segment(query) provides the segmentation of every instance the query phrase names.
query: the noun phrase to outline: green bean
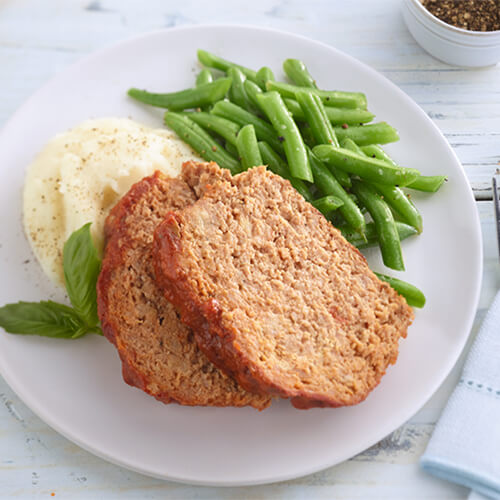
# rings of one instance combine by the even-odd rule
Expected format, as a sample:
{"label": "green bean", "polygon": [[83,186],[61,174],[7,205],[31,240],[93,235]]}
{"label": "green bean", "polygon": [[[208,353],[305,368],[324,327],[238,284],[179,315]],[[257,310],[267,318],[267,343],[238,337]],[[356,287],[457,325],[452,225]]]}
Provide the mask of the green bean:
{"label": "green bean", "polygon": [[250,124],[241,128],[238,134],[236,145],[240,159],[242,164],[243,170],[247,170],[252,167],[262,165],[263,163],[257,141],[254,126]]}
{"label": "green bean", "polygon": [[196,78],[196,87],[198,87],[205,84],[213,82],[213,78],[212,74],[210,70],[206,68],[205,68],[200,71]]}
{"label": "green bean", "polygon": [[313,88],[317,88],[316,82],[312,77],[303,62],[297,59],[286,59],[283,64],[283,69],[288,77],[295,85],[304,87]]}
{"label": "green bean", "polygon": [[262,112],[260,105],[257,98],[257,95],[263,92],[261,88],[256,84],[250,80],[246,79],[244,83],[244,88],[246,92],[248,98],[250,102],[254,107],[257,111]]}
{"label": "green bean", "polygon": [[210,113],[230,120],[241,126],[249,124],[254,125],[257,138],[264,141],[268,142],[277,152],[282,153],[284,149],[274,129],[270,124],[242,108],[228,101],[218,101],[213,107]]}
{"label": "green bean", "polygon": [[236,138],[240,129],[240,126],[233,122],[224,118],[205,112],[192,112],[185,115],[206,130],[214,132],[226,140],[225,141],[236,146]]}
{"label": "green bean", "polygon": [[381,280],[387,282],[394,290],[405,298],[407,303],[411,306],[420,308],[424,307],[426,300],[425,295],[418,288],[411,284],[399,279],[385,275],[381,274],[375,272],[374,274]]}
{"label": "green bean", "polygon": [[298,91],[296,94],[297,101],[301,107],[306,120],[309,125],[314,138],[317,144],[332,144],[335,146],[339,146],[339,144],[332,126],[326,114],[325,109],[319,97],[308,91]]}
{"label": "green bean", "polygon": [[309,163],[307,152],[301,135],[298,128],[286,107],[279,93],[277,92],[266,92],[257,96],[259,103],[276,131],[283,140],[283,145],[292,176],[306,181],[313,182],[313,177]]}
{"label": "green bean", "polygon": [[312,205],[326,216],[343,205],[343,201],[339,198],[335,196],[329,195],[317,199],[312,201]]}
{"label": "green bean", "polygon": [[422,217],[418,210],[404,192],[398,187],[380,184],[375,184],[376,189],[386,202],[400,217],[403,221],[414,227],[420,234],[423,228]]}
{"label": "green bean", "polygon": [[258,144],[263,161],[272,172],[290,181],[293,187],[308,201],[312,200],[311,194],[305,182],[299,179],[293,178],[290,173],[287,165],[281,158],[272,148],[269,144],[261,140]]}
{"label": "green bean", "polygon": [[[422,231],[422,218],[416,207],[399,187],[380,184],[374,184],[375,188],[392,210],[400,216],[402,220],[415,228],[420,234]],[[366,157],[364,150],[358,146],[350,139],[346,138],[342,143],[342,147],[343,147]]]}
{"label": "green bean", "polygon": [[235,144],[229,143],[231,142],[226,142],[225,144],[225,148],[228,153],[234,158],[239,160],[239,154]]}
{"label": "green bean", "polygon": [[350,188],[352,185],[351,179],[349,173],[342,170],[331,165],[327,163],[326,165],[341,185],[346,188]]}
{"label": "green bean", "polygon": [[259,141],[258,145],[264,164],[267,165],[272,172],[286,179],[290,179],[291,175],[287,165],[277,153],[273,149],[267,142],[263,141]]}
{"label": "green bean", "polygon": [[[333,125],[341,125],[345,124],[350,125],[356,125],[369,122],[375,118],[373,114],[366,110],[360,109],[356,109],[338,108],[330,106],[324,106],[327,117]],[[301,107],[296,100],[288,98],[284,98],[285,103],[295,119],[300,120],[305,120],[305,117]]]}
{"label": "green bean", "polygon": [[[346,172],[329,164],[326,164],[335,176],[344,187],[351,187],[352,185],[350,175]],[[358,148],[353,141],[346,142],[344,139],[342,145],[345,149],[349,149],[356,152],[358,150],[353,148]],[[343,178],[344,175],[347,179]]]}
{"label": "green bean", "polygon": [[447,176],[425,176],[421,175],[406,187],[416,190],[425,192],[429,192],[433,193],[439,190],[440,188],[447,179]]}
{"label": "green bean", "polygon": [[[213,82],[213,78],[212,74],[210,70],[206,68],[205,68],[201,70],[201,72],[197,75],[196,82],[196,87],[200,87],[200,86],[205,84],[212,83]],[[211,106],[203,106],[199,109],[206,110]]]}
{"label": "green bean", "polygon": [[333,166],[326,163],[325,164],[329,170],[335,178],[345,189],[349,189],[352,185],[350,174],[346,172]]}
{"label": "green bean", "polygon": [[275,79],[273,71],[268,67],[264,66],[264,67],[260,68],[257,73],[257,83],[261,89],[265,91],[266,89],[266,82],[269,81],[274,81]]}
{"label": "green bean", "polygon": [[[373,221],[366,224],[365,239],[363,238],[357,233],[352,230],[345,228],[341,228],[342,234],[348,241],[359,249],[367,248],[369,247],[378,245],[378,238]],[[397,221],[395,222],[400,241],[402,241],[411,236],[418,234],[417,230],[413,227],[402,222]]]}
{"label": "green bean", "polygon": [[311,90],[320,97],[323,103],[327,106],[335,106],[345,108],[359,108],[366,109],[366,97],[361,93],[337,91],[328,91],[315,89],[311,89],[307,87],[301,87],[281,82],[268,81],[265,88],[269,91],[278,91],[283,97],[294,98],[297,91],[302,90]]}
{"label": "green bean", "polygon": [[219,57],[214,54],[204,50],[200,49],[197,52],[198,60],[202,65],[217,69],[222,71],[227,72],[229,68],[234,67],[238,68],[248,78],[256,83],[257,83],[256,75],[255,71],[245,67],[229,61]]}
{"label": "green bean", "polygon": [[316,142],[311,129],[308,123],[306,122],[298,122],[297,125],[299,129],[302,136],[304,142],[307,146],[311,148],[315,146]]}
{"label": "green bean", "polygon": [[369,144],[361,147],[362,151],[368,156],[385,161],[392,165],[397,165],[395,161],[379,146],[375,144]]}
{"label": "green bean", "polygon": [[128,95],[142,102],[156,107],[167,108],[170,110],[181,110],[206,106],[224,98],[231,85],[231,78],[222,78],[212,82],[201,85],[197,87],[176,92],[159,94],[146,91],[134,88],[128,89]]}
{"label": "green bean", "polygon": [[382,199],[371,185],[357,180],[353,181],[353,190],[360,201],[367,209],[373,219],[378,237],[380,247],[384,264],[388,267],[397,270],[404,270],[404,265],[400,241],[398,233],[392,213],[387,203]]}
{"label": "green bean", "polygon": [[351,179],[348,173],[340,169],[334,167],[330,165],[327,165],[329,169],[337,180],[342,186],[346,188],[350,188],[352,185]]}
{"label": "green bean", "polygon": [[314,182],[318,189],[324,196],[331,195],[338,197],[343,201],[343,205],[338,210],[343,216],[349,225],[359,234],[364,235],[366,224],[364,217],[360,209],[336,179],[324,163],[317,158],[309,149],[309,159],[314,178]]}
{"label": "green bean", "polygon": [[230,100],[239,106],[246,109],[249,103],[244,87],[244,83],[246,78],[242,71],[236,67],[232,67],[228,69],[227,74],[232,80],[232,83],[228,93],[228,96]]}
{"label": "green bean", "polygon": [[334,128],[336,134],[339,141],[341,141],[346,138],[350,138],[359,146],[364,146],[370,144],[384,144],[397,141],[399,140],[399,136],[395,128],[384,122],[379,122],[379,123],[357,126],[347,126],[347,128],[336,126]]}
{"label": "green bean", "polygon": [[234,174],[238,172],[240,168],[239,162],[237,161],[205,131],[196,123],[186,116],[178,113],[170,112],[166,112],[164,116],[164,123],[168,126],[183,140],[188,144],[206,160],[216,162],[220,167],[229,169]]}
{"label": "green bean", "polygon": [[372,182],[384,184],[405,186],[414,180],[420,174],[417,170],[408,168],[392,166],[383,161],[363,156],[343,148],[339,148],[329,145],[318,145],[313,150],[317,157],[321,160],[350,173]]}
{"label": "green bean", "polygon": [[[300,127],[302,135],[306,144],[312,147],[317,143],[321,143],[326,140],[337,141],[332,128],[329,124],[322,111],[326,109],[315,95],[307,93],[307,97],[300,102],[299,106],[304,109],[308,117],[307,123]],[[351,182],[349,174],[340,169],[330,166],[330,170],[340,184],[344,187],[351,187]],[[303,91],[298,92],[302,93]]]}
{"label": "green bean", "polygon": [[[447,180],[446,176],[427,176],[419,175],[414,181],[405,187],[425,192],[437,192],[443,183]],[[369,156],[386,161],[392,165],[397,165],[394,161],[383,149],[376,145],[367,145],[361,149]]]}
{"label": "green bean", "polygon": [[351,139],[350,138],[346,138],[341,141],[341,147],[363,156],[366,156],[362,149]]}

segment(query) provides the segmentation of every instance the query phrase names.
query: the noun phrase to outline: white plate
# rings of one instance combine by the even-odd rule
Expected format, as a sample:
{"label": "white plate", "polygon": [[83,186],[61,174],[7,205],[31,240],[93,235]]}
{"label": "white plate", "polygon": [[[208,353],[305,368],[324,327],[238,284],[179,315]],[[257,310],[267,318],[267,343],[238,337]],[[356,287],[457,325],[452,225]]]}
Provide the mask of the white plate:
{"label": "white plate", "polygon": [[[402,341],[399,359],[368,399],[357,407],[300,411],[283,401],[260,413],[251,409],[192,408],[163,404],[122,382],[119,359],[114,349],[105,339],[92,336],[76,341],[68,341],[0,334],[0,362],[2,375],[25,403],[54,429],[92,453],[123,466],[156,477],[209,485],[242,485],[278,481],[311,473],[345,460],[380,440],[411,417],[438,388],[456,361],[468,335],[478,301],[482,262],[480,228],[474,200],[462,167],[447,142],[425,113],[404,93],[372,69],[331,47],[294,35],[269,30],[234,26],[197,26],[163,31],[127,41],[92,55],[62,73],[35,94],[12,118],[0,135],[0,226],[2,230],[0,253],[0,304],[20,300],[37,300],[58,295],[34,262],[21,228],[21,192],[25,168],[48,138],[90,117],[113,116],[128,117],[159,126],[161,113],[147,109],[125,97],[129,85],[163,92],[192,86],[197,71],[196,48],[205,48],[251,67],[270,66],[282,79],[281,64],[287,56],[303,59],[321,87],[363,91],[367,94],[370,110],[399,129],[401,141],[387,149],[402,165],[418,168],[425,174],[447,174],[450,180],[436,196],[414,195],[424,217],[424,234],[404,243],[407,270],[402,276],[425,291],[429,303],[419,312],[406,340]],[[382,270],[378,256],[374,252],[368,257],[374,268]]]}

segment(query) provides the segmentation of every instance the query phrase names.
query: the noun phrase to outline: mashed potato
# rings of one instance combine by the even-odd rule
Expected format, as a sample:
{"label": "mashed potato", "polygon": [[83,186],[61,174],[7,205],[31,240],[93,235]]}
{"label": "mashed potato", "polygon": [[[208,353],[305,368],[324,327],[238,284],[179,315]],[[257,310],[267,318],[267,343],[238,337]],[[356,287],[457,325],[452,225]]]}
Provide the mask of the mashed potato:
{"label": "mashed potato", "polygon": [[86,121],[74,129],[56,136],[42,150],[28,169],[24,191],[24,227],[34,252],[47,275],[56,283],[63,284],[62,253],[64,243],[71,233],[86,223],[91,222],[92,235],[99,252],[103,247],[103,225],[109,211],[123,194],[128,191],[132,184],[158,169],[170,177],[178,176],[183,161],[194,158],[199,159],[192,150],[178,139],[173,133],[166,130],[154,130],[127,119],[106,118]]}

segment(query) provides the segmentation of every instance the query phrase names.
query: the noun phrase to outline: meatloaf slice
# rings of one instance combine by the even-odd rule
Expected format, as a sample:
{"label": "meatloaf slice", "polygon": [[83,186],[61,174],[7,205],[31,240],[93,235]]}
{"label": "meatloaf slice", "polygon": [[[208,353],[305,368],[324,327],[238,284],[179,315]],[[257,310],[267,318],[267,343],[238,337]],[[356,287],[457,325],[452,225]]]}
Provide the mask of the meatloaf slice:
{"label": "meatloaf slice", "polygon": [[361,402],[379,382],[389,364],[396,362],[399,337],[405,337],[414,314],[402,297],[373,274],[363,256],[314,208],[297,193],[288,182],[260,167],[214,184],[194,205],[170,213],[156,230],[153,257],[158,281],[171,301],[178,307],[185,322],[193,326],[197,343],[212,361],[247,389],[289,398],[297,408],[352,405]]}
{"label": "meatloaf slice", "polygon": [[122,363],[124,380],[129,384],[138,387],[164,403],[175,402],[186,405],[233,406],[250,405],[261,410],[269,405],[270,398],[251,394],[240,387],[237,383],[214,366],[197,346],[190,329],[181,322],[175,309],[165,298],[156,285],[151,257],[151,246],[154,228],[170,210],[180,210],[196,201],[197,197],[208,183],[226,174],[213,164],[189,163],[184,170],[184,178],[170,179],[157,172],[134,185],[115,207],[107,218],[105,231],[108,238],[101,272],[98,283],[98,311],[105,336],[117,347]]}

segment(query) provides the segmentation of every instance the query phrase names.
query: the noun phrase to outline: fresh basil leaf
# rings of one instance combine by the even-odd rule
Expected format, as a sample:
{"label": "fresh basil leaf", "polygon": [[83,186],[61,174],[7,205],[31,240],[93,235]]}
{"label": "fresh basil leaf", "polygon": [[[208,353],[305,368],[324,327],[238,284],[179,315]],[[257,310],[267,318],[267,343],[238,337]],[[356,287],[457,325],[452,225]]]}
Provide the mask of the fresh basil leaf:
{"label": "fresh basil leaf", "polygon": [[90,230],[90,222],[71,234],[70,238],[65,242],[63,253],[63,264],[66,289],[70,300],[75,310],[87,326],[92,327],[98,324],[96,283],[100,271],[101,263],[91,237]]}
{"label": "fresh basil leaf", "polygon": [[100,270],[101,262],[91,239],[89,223],[73,233],[65,244],[63,258],[64,273],[67,292],[73,307],[51,301],[11,303],[0,308],[0,326],[10,333],[21,334],[30,334],[58,338],[78,338],[88,333],[103,334],[101,329],[98,325],[96,284]]}
{"label": "fresh basil leaf", "polygon": [[0,326],[10,333],[23,334],[33,334],[43,336],[58,338],[75,338],[82,335],[90,330],[72,308],[52,301],[30,302],[24,302],[20,302],[6,305],[0,308]]}
{"label": "fresh basil leaf", "polygon": [[91,327],[85,326],[81,328],[71,336],[72,340],[80,337],[86,334],[94,333],[95,334],[103,336],[103,332],[99,326]]}

